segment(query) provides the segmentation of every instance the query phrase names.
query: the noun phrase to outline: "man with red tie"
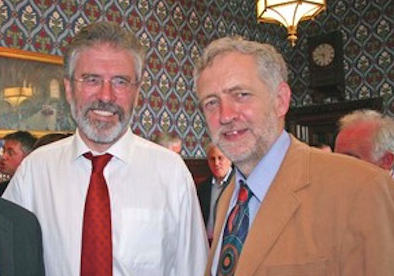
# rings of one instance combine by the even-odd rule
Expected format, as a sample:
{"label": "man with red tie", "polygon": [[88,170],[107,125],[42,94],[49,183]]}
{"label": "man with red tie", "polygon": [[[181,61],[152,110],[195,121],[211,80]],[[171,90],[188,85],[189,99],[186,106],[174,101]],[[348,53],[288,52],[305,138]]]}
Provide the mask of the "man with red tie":
{"label": "man with red tie", "polygon": [[86,26],[74,37],[64,58],[66,74],[64,81],[67,99],[70,105],[72,115],[78,126],[75,135],[39,148],[25,160],[11,182],[4,197],[25,207],[35,213],[42,227],[45,267],[48,275],[65,276],[94,276],[103,275],[107,276],[202,275],[207,257],[207,244],[204,226],[193,180],[184,162],[178,154],[139,137],[131,132],[132,115],[140,90],[143,66],[143,55],[139,41],[131,32],[115,23],[101,22]]}

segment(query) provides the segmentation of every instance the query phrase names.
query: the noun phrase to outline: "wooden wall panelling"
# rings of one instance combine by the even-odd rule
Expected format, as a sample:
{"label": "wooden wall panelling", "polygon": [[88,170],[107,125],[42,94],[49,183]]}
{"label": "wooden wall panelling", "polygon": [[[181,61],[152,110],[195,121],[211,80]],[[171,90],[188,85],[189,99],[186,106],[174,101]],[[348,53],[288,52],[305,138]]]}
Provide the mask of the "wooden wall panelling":
{"label": "wooden wall panelling", "polygon": [[383,98],[370,98],[370,99],[351,101],[345,101],[341,102],[295,108],[291,108],[286,118],[286,127],[288,131],[301,140],[311,145],[315,145],[321,143],[329,144],[333,149],[336,135],[338,131],[337,124],[338,119],[349,112],[359,109],[373,109],[378,111],[382,111],[383,103]]}

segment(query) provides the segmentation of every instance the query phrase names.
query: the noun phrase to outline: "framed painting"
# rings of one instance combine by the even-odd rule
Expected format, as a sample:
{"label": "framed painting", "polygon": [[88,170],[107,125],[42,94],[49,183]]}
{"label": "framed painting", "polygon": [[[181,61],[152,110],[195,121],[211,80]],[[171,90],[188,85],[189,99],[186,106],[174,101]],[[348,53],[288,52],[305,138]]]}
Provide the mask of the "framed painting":
{"label": "framed painting", "polygon": [[37,53],[16,49],[0,47],[0,138],[6,134],[18,130],[26,130],[31,132],[38,137],[49,132],[73,132],[75,129],[75,124],[71,117],[69,107],[65,96],[63,80],[63,59],[59,56]]}

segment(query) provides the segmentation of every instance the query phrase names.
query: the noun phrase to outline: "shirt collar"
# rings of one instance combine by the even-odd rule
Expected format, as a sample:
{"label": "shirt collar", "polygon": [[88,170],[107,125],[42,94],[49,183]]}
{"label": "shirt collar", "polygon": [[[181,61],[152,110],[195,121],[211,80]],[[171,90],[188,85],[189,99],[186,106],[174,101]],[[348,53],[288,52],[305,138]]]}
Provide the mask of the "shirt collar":
{"label": "shirt collar", "polygon": [[[109,153],[118,159],[123,160],[125,163],[130,150],[130,141],[133,141],[135,138],[130,128],[129,127],[119,140],[114,143],[105,153]],[[72,160],[75,160],[81,157],[85,153],[90,151],[94,152],[90,149],[88,147],[82,139],[80,135],[80,131],[77,129],[73,139],[71,147],[72,151]]]}

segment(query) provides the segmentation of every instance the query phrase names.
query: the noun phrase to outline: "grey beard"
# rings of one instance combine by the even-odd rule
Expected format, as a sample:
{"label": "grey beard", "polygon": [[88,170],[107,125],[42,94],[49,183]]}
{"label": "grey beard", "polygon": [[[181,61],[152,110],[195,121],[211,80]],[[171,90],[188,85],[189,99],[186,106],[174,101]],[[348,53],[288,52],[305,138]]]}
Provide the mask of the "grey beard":
{"label": "grey beard", "polygon": [[[75,102],[71,104],[71,112],[73,117],[76,122],[79,129],[86,135],[88,139],[96,143],[101,144],[109,144],[113,143],[124,133],[125,129],[131,125],[133,112],[131,111],[127,114],[118,106],[111,103],[95,102],[86,106],[78,113],[75,106]],[[87,116],[89,110],[94,109],[109,111],[119,115],[119,122],[115,123],[109,122],[104,122],[97,120],[92,119]]]}

